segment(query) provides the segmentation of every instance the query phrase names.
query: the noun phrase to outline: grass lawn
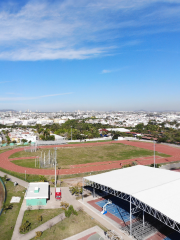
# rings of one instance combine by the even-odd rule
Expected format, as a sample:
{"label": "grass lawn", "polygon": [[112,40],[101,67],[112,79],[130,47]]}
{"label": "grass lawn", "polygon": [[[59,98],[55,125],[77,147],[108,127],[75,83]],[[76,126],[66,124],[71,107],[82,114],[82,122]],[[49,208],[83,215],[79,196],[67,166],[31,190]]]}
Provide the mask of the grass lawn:
{"label": "grass lawn", "polygon": [[[0,167],[0,171],[4,172],[5,173],[13,176],[23,180],[25,181],[25,174],[20,173],[12,171],[7,170]],[[36,182],[40,181],[40,179],[39,175],[27,174],[26,175],[26,181],[29,182]]]}
{"label": "grass lawn", "polygon": [[3,203],[5,198],[5,194],[4,187],[1,181],[0,182],[0,211],[1,211]]}
{"label": "grass lawn", "polygon": [[4,213],[4,211],[3,211],[0,217],[0,239],[5,240],[9,240],[11,239],[14,228],[19,211],[22,203],[25,191],[25,188],[21,186],[17,185],[15,188],[12,182],[8,181],[6,184],[7,196],[6,203],[10,203],[12,196],[17,196],[21,197],[21,199],[20,203],[15,203],[13,204],[13,208],[6,211],[8,212]]}
{"label": "grass lawn", "polygon": [[[36,228],[47,221],[60,214],[64,212],[62,209],[41,209],[39,210],[29,210],[29,211],[27,210],[25,211],[22,223],[26,222],[24,221],[29,221],[31,223],[31,227],[30,231]],[[42,216],[42,221],[39,222],[37,218],[39,217],[37,216]]]}
{"label": "grass lawn", "polygon": [[[105,228],[94,219],[84,212],[80,212],[79,210],[78,215],[78,216],[71,215],[70,218],[67,218],[62,221],[58,223],[52,227],[43,232],[42,236],[39,238],[36,239],[50,240],[59,239],[57,240],[62,240],[69,237],[88,229],[97,225],[105,231],[107,231],[107,229]],[[32,239],[35,240],[35,238]]]}
{"label": "grass lawn", "polygon": [[[106,172],[111,171],[109,170],[107,171],[98,171],[91,173],[93,172],[85,173],[76,174],[66,175],[57,175],[57,180],[62,179],[60,180],[65,179],[80,177],[83,177],[88,176],[92,174],[94,175],[97,174]],[[1,168],[0,167],[0,171],[4,172],[5,173],[16,177],[25,181],[25,176],[24,174],[11,171]],[[40,180],[40,176],[38,175],[27,174],[26,177],[26,181],[29,182],[39,182]],[[45,175],[45,176],[49,182],[53,177],[54,180],[54,175]]]}
{"label": "grass lawn", "polygon": [[[113,143],[113,144],[93,146],[80,147],[58,148],[57,151],[57,163],[58,161],[57,167],[65,168],[69,168],[69,165],[80,164],[91,163],[95,162],[112,161],[122,160],[141,157],[153,156],[154,152],[153,151],[122,144],[120,143]],[[41,149],[34,153],[27,152],[21,151],[10,156],[13,157],[20,157],[35,156],[40,155],[41,151],[45,152],[47,154],[49,151],[49,149]],[[18,165],[21,166],[35,168],[35,159],[26,159],[24,160],[14,160],[13,162]],[[156,155],[164,157],[168,157],[170,156],[162,153],[156,152]],[[51,149],[51,153],[55,150]]]}
{"label": "grass lawn", "polygon": [[[38,165],[37,160],[33,159],[25,159],[23,160],[13,160],[12,162],[17,165],[30,168],[38,168],[39,170],[39,163]],[[35,163],[36,160],[36,165]]]}
{"label": "grass lawn", "polygon": [[11,148],[6,148],[8,149],[2,149],[0,150],[0,154],[7,151],[12,150]]}

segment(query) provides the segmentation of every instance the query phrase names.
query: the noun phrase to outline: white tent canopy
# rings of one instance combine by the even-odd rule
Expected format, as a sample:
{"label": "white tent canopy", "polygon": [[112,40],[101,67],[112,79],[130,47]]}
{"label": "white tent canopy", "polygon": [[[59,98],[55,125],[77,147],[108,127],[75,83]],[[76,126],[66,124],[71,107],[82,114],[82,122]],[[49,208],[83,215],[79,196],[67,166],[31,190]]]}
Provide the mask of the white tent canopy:
{"label": "white tent canopy", "polygon": [[[131,167],[112,171],[88,177],[84,177],[85,180],[94,183],[107,187],[116,191],[125,193],[145,204],[169,218],[179,224],[180,224],[180,173],[171,171],[144,166],[137,166]],[[166,224],[171,227],[172,226],[164,221],[162,221]]]}

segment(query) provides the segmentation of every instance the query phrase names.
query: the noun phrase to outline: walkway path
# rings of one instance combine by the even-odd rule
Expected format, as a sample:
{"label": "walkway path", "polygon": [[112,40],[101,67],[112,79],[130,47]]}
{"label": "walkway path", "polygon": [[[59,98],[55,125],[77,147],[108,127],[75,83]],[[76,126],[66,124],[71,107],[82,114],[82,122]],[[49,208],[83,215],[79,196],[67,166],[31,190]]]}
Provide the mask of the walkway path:
{"label": "walkway path", "polygon": [[29,232],[25,234],[20,234],[19,232],[19,228],[21,225],[25,210],[27,210],[26,201],[24,198],[22,205],[21,206],[21,207],[16,223],[13,234],[11,240],[27,240],[31,239],[36,236],[36,232],[38,231],[42,231],[42,232],[54,225],[58,223],[58,222],[63,220],[65,217],[64,213],[62,213],[46,222],[38,227]]}
{"label": "walkway path", "polygon": [[[75,174],[88,172],[101,171],[119,168],[126,164],[131,163],[135,161],[139,164],[144,165],[148,165],[154,163],[154,156],[144,157],[124,160],[118,161],[111,161],[83,164],[75,165],[71,165],[71,169],[63,169],[57,170],[57,174],[65,175],[70,174]],[[0,167],[8,170],[17,172],[21,173],[25,173],[25,169],[27,174],[48,175],[54,175],[54,170],[42,169],[35,169],[23,167],[17,165],[13,163],[13,160],[21,159],[23,158],[19,158],[9,159],[12,154],[24,150],[24,148],[19,148],[17,149],[13,149],[9,151],[0,154]],[[69,147],[84,147],[102,145],[109,144],[114,143],[112,144],[120,143],[146,149],[153,150],[153,143],[138,142],[122,141],[115,141],[111,142],[100,142],[96,143],[76,144],[67,145],[47,146],[43,146],[40,148]],[[180,149],[173,147],[161,144],[156,144],[156,151],[170,155],[172,157],[164,157],[156,156],[156,163],[162,163],[167,162],[180,161]],[[25,158],[30,158],[29,156]]]}
{"label": "walkway path", "polygon": [[0,172],[0,176],[3,177],[4,177],[4,175],[8,176],[6,177],[9,178],[11,182],[16,182],[20,185],[26,188],[28,187],[28,182],[22,180],[11,175],[5,173],[1,171]]}

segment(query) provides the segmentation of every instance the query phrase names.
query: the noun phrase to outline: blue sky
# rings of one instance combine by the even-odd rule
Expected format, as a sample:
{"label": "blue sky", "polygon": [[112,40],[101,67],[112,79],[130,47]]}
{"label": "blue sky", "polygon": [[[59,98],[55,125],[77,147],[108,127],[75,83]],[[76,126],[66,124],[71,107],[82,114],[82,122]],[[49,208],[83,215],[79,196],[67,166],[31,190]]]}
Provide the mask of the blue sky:
{"label": "blue sky", "polygon": [[31,110],[48,111],[98,110],[137,110],[141,109],[150,110],[180,110],[180,99],[179,95],[180,83],[180,4],[179,0],[166,0],[162,1],[156,0],[88,0],[34,1],[8,1],[0,0],[0,109]]}

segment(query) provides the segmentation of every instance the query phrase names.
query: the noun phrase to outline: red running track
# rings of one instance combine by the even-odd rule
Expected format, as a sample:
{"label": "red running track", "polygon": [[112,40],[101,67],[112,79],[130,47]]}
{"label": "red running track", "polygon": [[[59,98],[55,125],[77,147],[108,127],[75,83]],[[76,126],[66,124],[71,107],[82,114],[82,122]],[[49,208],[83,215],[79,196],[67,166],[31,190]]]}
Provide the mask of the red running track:
{"label": "red running track", "polygon": [[[147,165],[152,164],[154,161],[153,155],[149,157],[144,157],[124,160],[116,161],[100,162],[84,164],[75,165],[71,165],[69,169],[63,169],[57,170],[57,174],[65,175],[70,174],[75,174],[89,172],[102,171],[120,168],[124,165],[130,163],[134,161],[141,165]],[[23,167],[16,165],[12,162],[14,160],[36,158],[34,157],[29,157],[17,158],[9,159],[9,156],[17,152],[25,150],[23,148],[17,148],[19,149],[14,149],[0,154],[0,167],[8,170],[13,171],[20,173],[25,173],[25,169],[27,174],[46,175],[54,175],[54,170],[42,169],[36,169]],[[84,147],[102,145],[109,144],[114,143],[112,144],[120,143],[137,147],[146,149],[153,150],[153,143],[136,142],[124,141],[117,141],[115,142],[104,142],[80,144],[63,145],[51,146],[44,146],[40,147],[40,148],[69,147]],[[173,147],[160,144],[156,144],[156,151],[159,152],[164,153],[172,156],[164,158],[156,155],[156,163],[172,162],[176,161],[180,161],[180,149]]]}

